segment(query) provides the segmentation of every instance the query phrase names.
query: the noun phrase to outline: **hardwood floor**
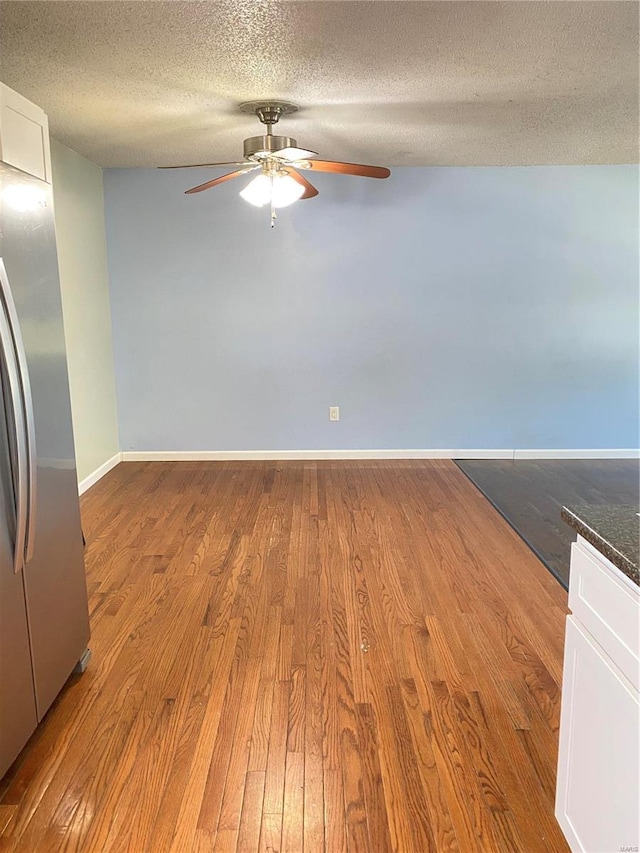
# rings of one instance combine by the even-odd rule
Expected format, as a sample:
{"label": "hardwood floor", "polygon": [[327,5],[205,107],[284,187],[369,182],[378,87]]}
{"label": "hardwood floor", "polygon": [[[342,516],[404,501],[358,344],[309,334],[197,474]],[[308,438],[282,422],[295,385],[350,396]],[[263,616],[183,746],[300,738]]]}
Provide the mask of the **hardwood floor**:
{"label": "hardwood floor", "polygon": [[364,853],[450,851],[493,853],[562,853],[568,849],[553,815],[566,594],[496,511],[451,461],[387,462],[125,463],[108,474],[82,500],[92,627],[93,660],[83,677],[74,675],[6,780],[0,803],[1,850],[13,853],[56,851],[183,853],[210,851]]}
{"label": "hardwood floor", "polygon": [[561,506],[585,502],[598,505],[617,504],[639,506],[640,494],[640,462],[636,459],[618,459],[548,460],[457,460],[456,463],[521,536],[567,590],[569,581],[570,546],[577,534],[560,518]]}

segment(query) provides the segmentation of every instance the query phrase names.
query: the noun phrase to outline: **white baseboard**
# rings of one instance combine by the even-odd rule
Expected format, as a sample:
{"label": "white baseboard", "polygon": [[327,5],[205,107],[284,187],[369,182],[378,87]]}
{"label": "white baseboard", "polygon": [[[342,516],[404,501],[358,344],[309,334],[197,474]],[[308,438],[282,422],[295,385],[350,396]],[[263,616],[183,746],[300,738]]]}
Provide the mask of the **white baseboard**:
{"label": "white baseboard", "polygon": [[331,460],[384,459],[491,458],[512,459],[513,450],[460,450],[438,449],[372,449],[370,450],[299,450],[253,451],[123,451],[123,461],[222,461],[261,460]]}
{"label": "white baseboard", "polygon": [[599,450],[571,449],[561,450],[466,449],[373,449],[369,450],[292,450],[268,451],[122,451],[122,461],[212,461],[271,460],[290,460],[425,459],[573,459],[639,458],[640,451],[625,449]]}
{"label": "white baseboard", "polygon": [[514,460],[537,459],[635,459],[640,458],[640,449],[539,449],[515,449],[514,454]]}
{"label": "white baseboard", "polygon": [[122,461],[122,453],[119,452],[115,454],[87,477],[78,483],[78,490],[80,496],[102,478],[106,474],[115,467],[118,463]]}

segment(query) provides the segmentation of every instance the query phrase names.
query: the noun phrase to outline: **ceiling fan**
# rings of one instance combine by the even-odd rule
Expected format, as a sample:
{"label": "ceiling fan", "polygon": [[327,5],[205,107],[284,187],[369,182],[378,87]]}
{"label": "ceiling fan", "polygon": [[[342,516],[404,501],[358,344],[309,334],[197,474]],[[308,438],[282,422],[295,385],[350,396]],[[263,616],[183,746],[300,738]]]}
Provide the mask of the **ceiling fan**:
{"label": "ceiling fan", "polygon": [[390,174],[389,168],[333,161],[318,160],[316,152],[297,147],[297,141],[291,137],[274,135],[273,127],[282,116],[299,110],[295,104],[281,101],[255,101],[241,104],[240,109],[244,112],[255,114],[266,127],[265,135],[244,139],[244,160],[235,162],[198,164],[181,166],[168,166],[159,168],[181,168],[235,166],[239,168],[187,190],[186,194],[198,193],[234,178],[259,170],[259,174],[240,192],[241,197],[256,206],[270,205],[272,228],[275,223],[277,208],[287,206],[300,199],[307,199],[318,195],[318,191],[298,170],[306,170],[386,179]]}

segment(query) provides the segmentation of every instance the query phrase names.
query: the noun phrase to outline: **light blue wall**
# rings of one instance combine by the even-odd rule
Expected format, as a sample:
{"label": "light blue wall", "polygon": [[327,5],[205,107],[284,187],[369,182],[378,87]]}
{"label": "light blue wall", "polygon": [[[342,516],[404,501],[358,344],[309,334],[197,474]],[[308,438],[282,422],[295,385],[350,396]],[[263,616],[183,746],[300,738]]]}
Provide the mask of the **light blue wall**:
{"label": "light blue wall", "polygon": [[[633,166],[602,167],[398,168],[387,182],[325,175],[313,176],[321,195],[281,211],[276,229],[269,229],[267,212],[249,206],[237,196],[247,179],[230,182],[202,194],[185,197],[183,190],[210,177],[208,171],[107,170],[105,176],[108,245],[121,443],[123,450],[217,450],[483,448],[623,448],[638,447],[638,169]],[[341,406],[341,422],[328,423],[328,406]]]}

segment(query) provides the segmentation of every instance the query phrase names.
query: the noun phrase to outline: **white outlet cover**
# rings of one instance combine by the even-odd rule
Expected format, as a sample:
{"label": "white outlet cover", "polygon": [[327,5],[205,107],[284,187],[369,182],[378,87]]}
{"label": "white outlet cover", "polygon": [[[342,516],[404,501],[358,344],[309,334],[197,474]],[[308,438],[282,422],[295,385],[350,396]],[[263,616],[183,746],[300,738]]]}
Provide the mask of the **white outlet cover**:
{"label": "white outlet cover", "polygon": [[339,407],[335,406],[329,408],[329,421],[339,421],[340,414]]}

